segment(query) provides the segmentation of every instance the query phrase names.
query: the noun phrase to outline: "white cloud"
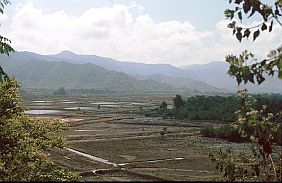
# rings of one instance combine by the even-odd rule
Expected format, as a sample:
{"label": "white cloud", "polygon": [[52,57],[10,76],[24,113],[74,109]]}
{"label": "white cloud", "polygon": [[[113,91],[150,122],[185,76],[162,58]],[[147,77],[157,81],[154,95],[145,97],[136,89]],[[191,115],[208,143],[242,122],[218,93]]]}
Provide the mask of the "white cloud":
{"label": "white cloud", "polygon": [[66,49],[83,54],[94,54],[102,56],[110,57],[121,60],[132,61],[140,61],[148,63],[176,63],[187,59],[191,50],[196,46],[204,43],[205,39],[209,38],[213,34],[209,31],[199,32],[193,25],[187,21],[186,22],[172,21],[157,23],[152,20],[149,15],[143,13],[144,8],[137,3],[133,3],[128,6],[120,4],[109,7],[97,8],[93,7],[88,9],[81,15],[75,17],[67,14],[63,11],[60,11],[47,14],[38,8],[32,3],[18,5],[15,13],[12,17],[11,26],[4,28],[7,35],[13,42],[14,47],[19,51],[26,50],[44,54],[50,54],[59,52]]}
{"label": "white cloud", "polygon": [[[233,54],[237,55],[242,53],[246,49],[254,53],[256,58],[265,58],[265,57],[271,49],[275,49],[282,45],[282,33],[281,28],[278,24],[274,24],[272,32],[265,31],[261,32],[259,37],[253,42],[253,38],[251,34],[248,40],[242,39],[241,43],[236,39],[235,35],[232,35],[232,29],[226,28],[229,21],[225,20],[221,20],[216,25],[216,31],[219,38],[212,46],[208,47],[203,47],[197,50],[195,54],[196,61],[201,62],[216,60],[224,60],[226,55]],[[250,25],[243,25],[243,27],[251,27],[260,23],[258,22],[254,22]],[[252,31],[256,31],[258,29],[252,29]],[[202,55],[199,53],[204,53]]]}
{"label": "white cloud", "polygon": [[91,7],[82,14],[78,16],[72,16],[62,11],[58,11],[50,13],[45,13],[40,9],[36,7],[32,2],[25,4],[21,4],[17,6],[15,13],[11,18],[11,24],[4,27],[4,35],[10,38],[15,49],[19,51],[25,50],[43,54],[53,54],[64,50],[68,50],[82,54],[93,54],[125,61],[138,61],[148,63],[168,63],[174,65],[181,65],[197,63],[205,63],[216,60],[223,60],[226,55],[232,53],[239,53],[245,49],[250,48],[257,51],[261,55],[266,54],[268,50],[277,46],[282,43],[281,28],[276,26],[271,34],[262,34],[254,44],[250,41],[244,41],[240,44],[232,34],[230,29],[226,28],[227,21],[225,20],[218,22],[214,30],[208,31],[200,31],[193,25],[189,22],[171,21],[156,23],[148,14],[144,14],[144,8],[135,2],[128,5],[118,4],[111,7]]}

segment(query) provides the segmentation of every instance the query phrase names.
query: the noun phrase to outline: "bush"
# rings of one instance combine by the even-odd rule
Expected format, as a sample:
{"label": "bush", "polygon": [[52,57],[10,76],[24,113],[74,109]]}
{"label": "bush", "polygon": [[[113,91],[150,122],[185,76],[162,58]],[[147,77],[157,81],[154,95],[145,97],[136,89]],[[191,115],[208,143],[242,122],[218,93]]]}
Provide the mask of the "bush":
{"label": "bush", "polygon": [[248,139],[241,137],[241,136],[238,129],[230,125],[226,125],[222,127],[215,128],[212,126],[208,126],[202,129],[201,131],[201,135],[207,137],[214,138],[218,138],[227,140],[231,142],[244,142]]}
{"label": "bush", "polygon": [[58,133],[65,129],[67,125],[60,123],[60,120],[54,120],[46,121],[33,119],[23,114],[24,108],[20,103],[21,99],[19,96],[19,86],[17,81],[13,77],[5,82],[0,83],[0,181],[62,181],[73,180],[79,177],[77,174],[68,171],[51,162],[47,151],[53,148],[65,148],[66,142]]}
{"label": "bush", "polygon": [[66,95],[66,92],[64,87],[61,87],[55,91],[54,94],[55,95]]}

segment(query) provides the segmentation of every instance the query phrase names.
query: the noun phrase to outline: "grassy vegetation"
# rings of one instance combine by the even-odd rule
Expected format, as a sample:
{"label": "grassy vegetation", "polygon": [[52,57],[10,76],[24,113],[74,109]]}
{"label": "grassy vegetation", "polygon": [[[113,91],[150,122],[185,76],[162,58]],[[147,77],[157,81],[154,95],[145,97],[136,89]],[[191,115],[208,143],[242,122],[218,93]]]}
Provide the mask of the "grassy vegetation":
{"label": "grassy vegetation", "polygon": [[[168,109],[165,101],[160,104],[160,106],[150,111],[145,114],[147,116],[161,116],[164,118],[189,119],[190,120],[213,120],[230,123],[235,121],[236,117],[235,113],[240,107],[240,100],[234,96],[230,96],[226,97],[222,96],[192,96],[186,100],[182,100],[181,96],[177,95],[174,99],[173,97],[174,106],[172,109]],[[256,110],[261,110],[265,104],[267,107],[263,115],[267,117],[267,113],[271,113],[275,115],[274,121],[280,125],[273,135],[273,139],[272,142],[279,145],[282,145],[282,123],[281,125],[282,117],[282,94],[259,94],[251,96],[256,100],[252,107]],[[201,130],[201,135],[207,137],[224,139],[233,142],[245,142],[249,141],[248,138],[242,137],[239,132],[239,129],[229,124],[221,127],[207,126]]]}
{"label": "grassy vegetation", "polygon": [[222,127],[218,127],[208,126],[206,127],[201,130],[201,135],[205,136],[206,137],[215,138],[219,138],[227,140],[231,142],[243,142],[247,141],[247,139],[242,137],[241,136],[238,129],[237,129],[230,125],[226,125]]}
{"label": "grassy vegetation", "polygon": [[[164,118],[189,119],[190,120],[214,120],[226,122],[232,122],[236,120],[235,112],[240,109],[240,100],[234,96],[206,96],[203,95],[199,96],[191,96],[186,100],[180,101],[183,99],[180,97],[174,97],[174,106],[172,109],[168,109],[162,104],[158,107],[150,111],[145,113],[146,116],[161,116]],[[282,111],[282,94],[261,94],[252,96],[257,100],[253,107],[254,109],[258,110],[262,109],[263,105],[267,105],[266,113],[273,113],[274,115]]]}
{"label": "grassy vegetation", "polygon": [[[226,126],[218,127],[208,126],[200,130],[201,134],[201,135],[205,137],[216,138],[224,139],[231,142],[246,142],[250,141],[248,139],[250,138],[243,137],[240,135],[239,130],[239,129],[234,127],[231,125],[224,125]],[[274,143],[281,146],[282,144],[282,125],[281,122],[278,128],[273,135],[273,143]]]}

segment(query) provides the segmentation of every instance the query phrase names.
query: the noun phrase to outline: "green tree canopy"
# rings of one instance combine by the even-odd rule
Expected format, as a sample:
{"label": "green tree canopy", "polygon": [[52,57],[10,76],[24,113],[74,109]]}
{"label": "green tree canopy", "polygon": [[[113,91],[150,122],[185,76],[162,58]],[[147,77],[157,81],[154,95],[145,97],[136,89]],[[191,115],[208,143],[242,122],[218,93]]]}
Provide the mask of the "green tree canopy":
{"label": "green tree canopy", "polygon": [[0,84],[0,181],[60,181],[73,180],[78,177],[75,173],[71,173],[51,162],[47,151],[52,148],[62,148],[66,146],[66,142],[64,138],[58,135],[59,132],[66,129],[66,125],[61,123],[57,120],[52,120],[46,121],[33,119],[23,114],[24,108],[20,103],[21,100],[19,94],[19,85],[15,78],[12,78],[7,81]]}
{"label": "green tree canopy", "polygon": [[[275,116],[271,113],[266,112],[267,105],[260,110],[255,110],[252,105],[255,101],[247,94],[247,90],[238,91],[238,96],[241,100],[241,109],[236,112],[237,116],[237,121],[233,124],[235,128],[239,129],[240,135],[252,141],[251,153],[240,152],[239,156],[234,153],[231,148],[224,151],[220,150],[217,154],[210,153],[211,160],[216,164],[216,168],[223,173],[223,175],[229,181],[282,181],[282,158],[281,149],[275,152],[274,144],[275,134],[281,127],[281,119],[282,111],[278,112]],[[237,13],[240,22],[243,20],[243,12],[249,18],[255,14],[257,14],[262,17],[262,22],[256,26],[243,28],[237,25],[236,19],[227,26],[233,29],[233,33],[239,41],[250,36],[253,31],[253,41],[260,36],[262,31],[271,31],[275,20],[279,24],[282,32],[282,25],[280,21],[282,10],[282,0],[277,0],[272,7],[257,0],[228,0],[236,6],[233,10],[227,9],[224,15],[232,21]],[[254,55],[246,50],[239,57],[231,55],[226,57],[226,61],[230,63],[230,67],[228,72],[231,76],[236,77],[238,85],[243,81],[245,83],[250,82],[254,83],[255,77],[259,85],[266,80],[263,74],[274,75],[274,71],[278,71],[278,78],[282,79],[282,44],[278,49],[271,51],[267,58],[258,63],[254,58]],[[247,64],[248,60],[252,63]],[[277,123],[276,118],[280,121]]]}
{"label": "green tree canopy", "polygon": [[[248,39],[251,34],[252,36],[252,40],[255,41],[257,37],[261,35],[264,30],[270,32],[273,30],[273,26],[275,22],[279,24],[282,32],[282,25],[280,19],[282,15],[282,0],[278,0],[272,5],[270,5],[263,3],[259,0],[229,0],[229,2],[235,5],[235,9],[229,9],[225,10],[224,15],[231,21],[227,27],[233,29],[233,33],[240,42],[243,39]],[[230,65],[228,73],[232,76],[236,78],[238,85],[244,81],[244,83],[250,82],[255,83],[255,79],[259,85],[265,81],[265,74],[272,76],[278,71],[278,77],[282,80],[282,45],[277,48],[274,48],[269,52],[268,57],[258,62],[257,59],[254,59],[254,55],[250,52],[246,50],[239,56],[230,55],[226,56],[226,60]],[[250,27],[243,27],[237,23],[236,16],[241,23],[246,17],[247,19],[255,15],[257,15],[263,19],[258,25]]]}
{"label": "green tree canopy", "polygon": [[174,107],[177,108],[179,108],[184,107],[185,103],[185,102],[180,95],[175,95],[177,96],[173,98]]}
{"label": "green tree canopy", "polygon": [[55,91],[54,94],[55,95],[66,95],[66,92],[64,87],[61,87]]}
{"label": "green tree canopy", "polygon": [[[23,114],[24,108],[20,103],[21,99],[19,95],[19,85],[15,78],[9,79],[8,75],[5,72],[0,65],[0,181],[61,181],[74,180],[78,178],[77,174],[68,171],[50,161],[50,158],[47,151],[53,148],[62,148],[67,145],[65,139],[58,135],[58,133],[66,128],[66,125],[61,123],[57,120],[52,120],[46,121],[33,119]],[[11,41],[8,39],[0,35],[0,54],[5,54],[9,55],[9,53],[15,51],[10,45]],[[0,13],[3,14],[5,5],[11,3],[7,0],[0,0]]]}

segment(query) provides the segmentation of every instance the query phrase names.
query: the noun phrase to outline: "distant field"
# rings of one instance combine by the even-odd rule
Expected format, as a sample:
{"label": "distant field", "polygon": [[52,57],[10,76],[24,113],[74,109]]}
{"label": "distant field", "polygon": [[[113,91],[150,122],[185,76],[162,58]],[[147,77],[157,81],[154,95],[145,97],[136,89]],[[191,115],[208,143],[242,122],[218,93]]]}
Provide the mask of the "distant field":
{"label": "distant field", "polygon": [[[59,164],[71,170],[79,172],[83,176],[81,180],[88,181],[144,181],[155,180],[160,181],[164,180],[199,181],[220,180],[220,176],[215,171],[208,156],[209,150],[228,147],[232,146],[239,150],[249,144],[240,144],[232,143],[216,139],[205,138],[200,135],[200,129],[207,125],[222,126],[219,122],[215,123],[211,121],[193,121],[170,119],[163,119],[159,117],[146,117],[138,113],[157,107],[163,100],[171,101],[173,96],[165,95],[144,95],[140,96],[104,95],[92,95],[58,96],[54,97],[50,95],[42,96],[36,95],[33,97],[25,97],[23,103],[27,106],[27,110],[39,110],[38,114],[29,114],[34,117],[44,119],[53,118],[57,118],[64,122],[69,124],[70,128],[62,133],[69,143],[70,150],[51,150],[52,159]],[[48,114],[48,110],[55,110],[60,112],[54,113]]]}

